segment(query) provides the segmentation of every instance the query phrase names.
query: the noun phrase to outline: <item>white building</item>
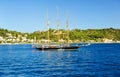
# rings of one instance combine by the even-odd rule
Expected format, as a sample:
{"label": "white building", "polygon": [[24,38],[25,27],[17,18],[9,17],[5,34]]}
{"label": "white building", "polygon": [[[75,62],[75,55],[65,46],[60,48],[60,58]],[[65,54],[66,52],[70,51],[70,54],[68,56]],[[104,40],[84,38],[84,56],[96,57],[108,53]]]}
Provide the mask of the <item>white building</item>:
{"label": "white building", "polygon": [[4,39],[1,35],[0,37],[0,41],[3,41]]}
{"label": "white building", "polygon": [[104,38],[103,41],[105,43],[112,43],[114,41],[111,39]]}

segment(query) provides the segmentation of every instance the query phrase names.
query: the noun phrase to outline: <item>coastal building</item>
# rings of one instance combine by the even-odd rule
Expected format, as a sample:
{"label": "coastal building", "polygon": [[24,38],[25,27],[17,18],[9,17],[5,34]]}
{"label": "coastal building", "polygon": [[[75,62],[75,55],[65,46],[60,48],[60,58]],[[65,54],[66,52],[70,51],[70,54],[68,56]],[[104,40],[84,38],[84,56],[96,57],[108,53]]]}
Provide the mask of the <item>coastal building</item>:
{"label": "coastal building", "polygon": [[0,41],[2,41],[4,39],[1,35],[0,37]]}
{"label": "coastal building", "polygon": [[120,41],[115,41],[118,43],[120,43]]}
{"label": "coastal building", "polygon": [[22,37],[22,42],[26,42],[27,40],[27,38],[26,37]]}
{"label": "coastal building", "polygon": [[106,43],[113,43],[113,40],[111,39],[103,38],[103,42]]}
{"label": "coastal building", "polygon": [[12,35],[13,34],[7,33],[6,32],[7,38],[13,38]]}

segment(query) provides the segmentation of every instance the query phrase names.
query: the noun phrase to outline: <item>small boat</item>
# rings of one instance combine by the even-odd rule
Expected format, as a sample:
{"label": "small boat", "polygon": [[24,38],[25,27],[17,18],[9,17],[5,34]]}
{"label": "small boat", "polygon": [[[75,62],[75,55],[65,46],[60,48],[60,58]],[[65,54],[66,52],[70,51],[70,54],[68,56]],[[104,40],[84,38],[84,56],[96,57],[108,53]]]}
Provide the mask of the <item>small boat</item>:
{"label": "small boat", "polygon": [[[66,36],[67,40],[67,44],[61,44],[60,41],[60,36],[59,23],[59,19],[57,19],[57,36],[58,40],[57,44],[50,44],[50,38],[49,33],[49,29],[48,16],[48,12],[47,15],[47,21],[46,25],[48,30],[47,31],[47,41],[48,39],[47,44],[36,44],[33,46],[37,49],[42,50],[52,50],[61,49],[74,50],[79,48],[81,47],[77,45],[71,46],[69,40],[69,36],[68,23],[68,18],[66,21],[66,30],[67,38]],[[67,15],[67,14],[66,13],[66,15]],[[57,14],[57,16],[58,16],[58,15]]]}

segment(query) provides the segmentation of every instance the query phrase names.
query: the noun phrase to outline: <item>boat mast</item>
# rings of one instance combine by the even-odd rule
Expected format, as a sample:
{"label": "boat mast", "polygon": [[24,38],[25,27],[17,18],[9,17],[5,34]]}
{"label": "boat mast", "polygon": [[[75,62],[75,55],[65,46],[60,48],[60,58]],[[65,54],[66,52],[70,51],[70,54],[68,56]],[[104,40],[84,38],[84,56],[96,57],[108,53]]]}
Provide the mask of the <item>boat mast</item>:
{"label": "boat mast", "polygon": [[68,20],[68,12],[66,10],[66,29],[67,37],[67,41],[68,47],[70,43],[69,42],[69,34],[68,25],[69,27]]}
{"label": "boat mast", "polygon": [[57,10],[57,33],[58,41],[58,45],[60,45],[60,34],[59,30],[60,24],[58,17],[58,8]]}
{"label": "boat mast", "polygon": [[47,19],[46,23],[47,31],[47,37],[48,43],[47,41],[48,45],[50,45],[50,41],[49,30],[49,22],[48,15],[48,11],[47,9],[46,19]]}

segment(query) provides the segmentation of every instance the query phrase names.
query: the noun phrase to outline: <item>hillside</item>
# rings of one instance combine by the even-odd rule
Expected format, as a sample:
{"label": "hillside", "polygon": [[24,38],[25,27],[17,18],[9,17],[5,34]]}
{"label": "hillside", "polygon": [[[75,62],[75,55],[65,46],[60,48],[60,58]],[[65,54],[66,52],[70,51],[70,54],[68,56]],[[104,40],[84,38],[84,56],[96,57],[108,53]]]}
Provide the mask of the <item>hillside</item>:
{"label": "hillside", "polygon": [[[104,29],[89,29],[85,30],[75,29],[69,31],[69,36],[71,41],[74,42],[108,42],[106,41],[111,42],[115,42],[120,41],[120,29],[108,28]],[[0,29],[0,43],[7,43],[5,42],[10,43],[31,43],[35,40],[32,39],[37,38],[35,39],[39,42],[43,39],[47,39],[47,31],[36,31],[32,33],[23,33],[15,31],[13,31],[5,29]],[[53,41],[57,41],[57,31],[53,29],[49,29],[50,36],[50,40]],[[66,34],[65,30],[61,29],[60,32],[60,34],[61,32],[60,37],[65,40],[68,38],[66,38]]]}

